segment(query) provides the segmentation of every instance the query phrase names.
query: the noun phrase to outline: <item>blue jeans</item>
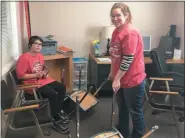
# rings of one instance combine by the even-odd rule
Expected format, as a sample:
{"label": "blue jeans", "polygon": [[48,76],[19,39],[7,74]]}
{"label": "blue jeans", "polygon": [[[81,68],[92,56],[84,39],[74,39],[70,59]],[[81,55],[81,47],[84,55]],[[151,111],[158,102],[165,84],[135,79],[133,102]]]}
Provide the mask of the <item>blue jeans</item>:
{"label": "blue jeans", "polygon": [[129,114],[131,115],[133,126],[132,138],[140,138],[144,135],[145,131],[144,115],[142,107],[143,100],[144,96],[145,82],[144,80],[142,83],[137,86],[130,88],[120,88],[117,94],[117,100],[119,112],[119,122],[117,127],[120,132],[123,136],[125,138],[129,138]]}

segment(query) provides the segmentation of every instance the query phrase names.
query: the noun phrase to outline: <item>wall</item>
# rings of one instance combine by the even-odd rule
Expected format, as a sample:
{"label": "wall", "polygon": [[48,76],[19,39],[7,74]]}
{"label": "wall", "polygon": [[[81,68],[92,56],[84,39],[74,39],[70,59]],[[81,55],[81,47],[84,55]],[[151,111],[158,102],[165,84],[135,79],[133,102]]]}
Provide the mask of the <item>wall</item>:
{"label": "wall", "polygon": [[176,4],[174,6],[173,11],[174,9],[173,16],[174,17],[176,18],[172,18],[172,23],[176,24],[177,25],[176,36],[179,36],[181,39],[180,44],[180,48],[182,51],[182,57],[184,57],[184,2],[182,5],[182,2],[176,2]]}
{"label": "wall", "polygon": [[[76,52],[73,56],[83,56],[87,57],[89,52],[89,48],[90,42],[94,39],[98,39],[101,27],[106,25],[110,25],[110,20],[109,15],[110,9],[113,4],[112,2],[30,2],[30,7],[32,35],[36,35],[45,36],[49,34],[54,35],[56,40],[58,41],[58,45],[65,45],[71,48]],[[180,5],[183,3],[171,2],[125,2],[130,6],[133,16],[133,25],[140,29],[142,35],[152,35],[152,48],[157,47],[159,43],[160,36],[166,35],[168,31],[171,24],[182,24],[180,16],[178,21],[175,19],[178,12],[181,12],[173,9],[178,9],[184,11],[183,7]],[[184,39],[184,34],[177,32]],[[184,13],[180,14],[184,16]],[[181,45],[182,47],[185,45]]]}

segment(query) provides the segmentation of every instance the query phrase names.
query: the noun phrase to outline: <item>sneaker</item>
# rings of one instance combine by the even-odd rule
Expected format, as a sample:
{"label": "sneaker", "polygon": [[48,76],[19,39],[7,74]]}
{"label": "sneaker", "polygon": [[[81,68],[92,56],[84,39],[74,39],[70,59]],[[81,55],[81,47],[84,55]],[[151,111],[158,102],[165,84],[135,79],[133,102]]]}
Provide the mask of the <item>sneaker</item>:
{"label": "sneaker", "polygon": [[60,118],[62,122],[62,123],[67,124],[70,122],[68,115],[62,111],[62,112],[59,113]]}
{"label": "sneaker", "polygon": [[69,129],[66,125],[61,123],[61,121],[53,121],[53,126],[51,127],[60,133],[63,134],[69,134]]}
{"label": "sneaker", "polygon": [[60,115],[64,117],[64,118],[69,120],[69,115],[68,115],[62,110],[61,109]]}
{"label": "sneaker", "polygon": [[60,118],[60,123],[65,124],[69,124],[69,120],[64,118],[60,115],[59,114]]}

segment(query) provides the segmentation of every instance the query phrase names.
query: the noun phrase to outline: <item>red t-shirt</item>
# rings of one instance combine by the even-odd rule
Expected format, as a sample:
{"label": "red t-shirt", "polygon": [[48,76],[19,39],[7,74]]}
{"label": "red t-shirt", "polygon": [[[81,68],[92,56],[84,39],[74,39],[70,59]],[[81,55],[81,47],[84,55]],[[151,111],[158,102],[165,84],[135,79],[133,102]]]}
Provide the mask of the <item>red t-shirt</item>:
{"label": "red t-shirt", "polygon": [[[44,59],[43,55],[39,53],[33,56],[34,55],[32,55],[28,52],[23,54],[19,57],[19,58],[16,65],[16,73],[18,78],[20,78],[26,74],[31,74],[41,71],[43,68],[44,63]],[[23,80],[22,83],[25,84],[31,84],[36,83],[40,84],[40,88],[41,87],[54,81],[55,81],[55,80],[49,77],[46,77],[42,79],[35,79]]]}
{"label": "red t-shirt", "polygon": [[113,79],[114,79],[117,73],[120,68],[120,65],[123,58],[123,55],[134,55],[134,58],[129,68],[121,79],[121,87],[124,88],[128,88],[136,86],[140,84],[145,78],[146,77],[144,60],[143,47],[143,42],[142,37],[138,30],[134,29],[131,24],[127,24],[122,27],[121,30],[115,29],[112,35],[112,37],[110,45],[110,55],[111,55]]}

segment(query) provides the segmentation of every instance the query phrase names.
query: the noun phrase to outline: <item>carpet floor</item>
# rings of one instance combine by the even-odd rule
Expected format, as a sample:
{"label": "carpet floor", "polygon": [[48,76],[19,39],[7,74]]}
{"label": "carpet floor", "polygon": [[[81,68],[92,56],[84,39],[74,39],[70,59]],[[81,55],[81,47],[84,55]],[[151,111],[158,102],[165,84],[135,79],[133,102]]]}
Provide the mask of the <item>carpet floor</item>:
{"label": "carpet floor", "polygon": [[[111,113],[112,99],[110,98],[99,98],[99,104],[95,107],[94,107],[92,111],[87,113],[81,113],[80,118],[80,138],[89,138],[95,134],[102,132],[106,130],[111,129]],[[145,112],[145,120],[146,126],[148,130],[152,128],[154,125],[158,125],[159,129],[152,133],[149,138],[177,138],[177,132],[175,126],[172,125],[173,121],[173,118],[171,113],[164,113],[164,112],[157,115],[152,115],[151,112],[152,112],[151,108],[146,107]],[[71,121],[68,125],[70,129],[72,138],[76,138],[76,120],[74,116]],[[52,129],[51,130],[51,136],[46,136],[43,138],[68,138],[68,136],[66,135],[59,134],[59,133]],[[117,124],[117,105],[116,108],[116,115],[115,124]],[[21,135],[20,133],[20,136],[14,136],[14,138],[20,138]],[[39,134],[34,138],[40,138]],[[132,125],[130,125],[130,130],[132,130]]]}

